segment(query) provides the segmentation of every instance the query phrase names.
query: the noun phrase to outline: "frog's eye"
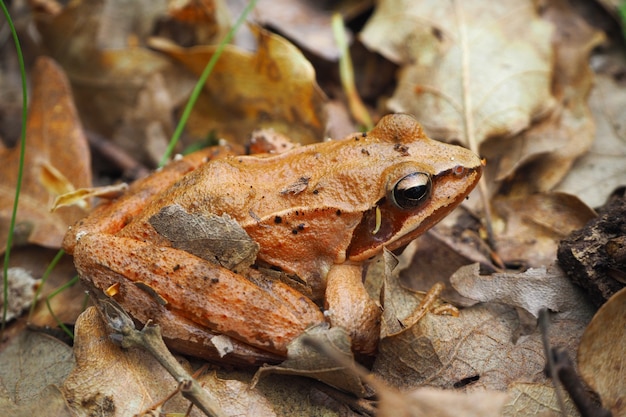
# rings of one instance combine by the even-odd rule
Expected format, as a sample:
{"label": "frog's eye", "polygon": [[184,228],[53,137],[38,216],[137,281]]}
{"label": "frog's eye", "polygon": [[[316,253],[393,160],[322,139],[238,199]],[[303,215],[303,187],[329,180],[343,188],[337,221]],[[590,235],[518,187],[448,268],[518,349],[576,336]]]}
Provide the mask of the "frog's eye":
{"label": "frog's eye", "polygon": [[430,195],[432,184],[430,175],[422,172],[414,172],[403,177],[396,183],[391,193],[392,200],[396,206],[402,209],[412,209],[417,207],[424,203]]}

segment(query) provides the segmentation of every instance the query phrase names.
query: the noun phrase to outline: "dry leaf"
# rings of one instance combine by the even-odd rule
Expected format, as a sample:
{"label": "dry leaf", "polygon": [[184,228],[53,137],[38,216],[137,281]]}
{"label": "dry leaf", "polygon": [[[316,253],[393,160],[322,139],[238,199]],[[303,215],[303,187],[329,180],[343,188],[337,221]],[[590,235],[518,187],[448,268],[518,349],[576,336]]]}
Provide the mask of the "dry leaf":
{"label": "dry leaf", "polygon": [[[478,2],[416,2],[404,0],[379,1],[377,9],[360,36],[365,44],[395,62],[405,64],[395,93],[388,105],[393,111],[413,113],[431,137],[465,141],[472,135],[479,143],[490,136],[515,134],[530,125],[532,121],[544,115],[555,104],[551,93],[552,65],[552,47],[548,41],[553,30],[552,25],[540,19],[532,1]],[[468,124],[473,128],[471,132],[465,131]]]}
{"label": "dry leaf", "polygon": [[464,296],[482,302],[493,302],[523,308],[537,318],[541,309],[546,308],[554,312],[561,313],[560,318],[580,319],[587,322],[593,313],[594,308],[589,302],[581,289],[573,284],[558,267],[529,269],[521,273],[496,273],[483,277],[479,273],[479,264],[473,264],[459,269],[450,279],[455,289]]}
{"label": "dry leaf", "polygon": [[[31,243],[53,248],[58,248],[69,225],[85,215],[84,211],[74,207],[61,209],[51,214],[49,210],[56,196],[49,189],[67,189],[67,184],[51,186],[55,181],[50,178],[69,178],[73,180],[72,187],[77,188],[91,186],[90,156],[86,140],[72,100],[71,90],[63,72],[50,58],[39,58],[33,70],[32,77],[33,89],[26,129],[27,135],[24,174],[18,209],[15,244]],[[9,223],[15,195],[19,157],[19,145],[11,149],[0,153],[1,180],[0,187],[0,248],[4,249],[8,233]],[[49,176],[50,171],[59,174]]]}
{"label": "dry leaf", "polygon": [[35,14],[35,22],[43,43],[50,55],[57,59],[68,75],[73,87],[77,105],[86,127],[108,138],[114,138],[118,145],[137,158],[154,163],[160,159],[169,137],[173,131],[172,118],[173,109],[185,99],[193,87],[193,77],[160,54],[141,46],[147,35],[153,32],[156,21],[166,13],[166,1],[142,0],[123,5],[117,0],[87,0],[71,2],[55,14]]}
{"label": "dry leaf", "polygon": [[175,248],[183,250],[210,262],[218,264],[227,269],[240,272],[246,269],[254,263],[259,249],[259,244],[252,240],[243,228],[227,214],[220,216],[215,215],[209,216],[188,213],[179,205],[171,205],[163,208],[148,220],[158,233],[169,240]]}
{"label": "dry leaf", "polygon": [[579,417],[578,411],[570,398],[566,395],[564,413],[561,412],[559,404],[553,388],[544,384],[520,383],[514,383],[509,391],[509,400],[503,408],[502,417],[520,417],[525,416],[560,417],[564,415],[570,417]]}
{"label": "dry leaf", "polygon": [[[567,349],[571,356],[575,358],[575,350],[582,332],[593,315],[594,307],[583,290],[573,284],[558,267],[530,269],[524,272],[495,273],[487,276],[480,275],[477,265],[469,265],[462,268],[450,279],[453,286],[464,296],[487,303],[500,303],[517,308],[522,308],[536,317],[540,308],[547,308],[555,312],[553,316],[550,331],[550,342],[554,345],[558,345]],[[527,337],[534,339],[539,337],[537,329]]]}
{"label": "dry leaf", "polygon": [[[139,349],[124,350],[113,344],[109,339],[106,328],[95,308],[88,308],[76,323],[76,337],[74,349],[77,364],[62,388],[68,402],[75,407],[74,411],[80,415],[95,414],[105,414],[110,417],[131,415],[162,399],[176,387],[176,382],[150,355]],[[217,376],[212,373],[201,376],[197,379],[219,404],[226,415],[266,417],[300,415],[337,415],[335,411],[311,398],[310,384],[297,378],[282,375],[278,378],[270,376],[260,381],[258,388],[251,388],[248,382],[250,374],[232,371],[223,371]],[[164,408],[165,412],[184,413],[189,403],[178,393]],[[194,406],[190,416],[198,417],[202,414]],[[178,359],[186,366],[184,359]]]}
{"label": "dry leaf", "polygon": [[221,379],[214,373],[209,373],[198,378],[198,382],[207,390],[216,394],[216,400],[221,409],[226,416],[244,416],[267,417],[274,417],[278,414],[274,411],[274,407],[263,394],[260,390],[251,388],[249,384],[244,382],[232,379]]}
{"label": "dry leaf", "polygon": [[349,363],[354,363],[354,358],[351,349],[351,342],[345,330],[340,327],[330,328],[325,324],[307,329],[304,333],[293,340],[288,347],[288,359],[276,366],[265,366],[259,369],[255,375],[252,385],[256,385],[262,376],[273,373],[280,374],[304,376],[318,380],[359,397],[363,397],[371,394],[361,382],[358,376],[348,370],[334,359],[322,352],[309,342],[305,342],[312,339],[318,343],[329,347],[337,355],[343,358]]}
{"label": "dry leaf", "polygon": [[508,383],[516,381],[522,374],[534,379],[542,375],[543,363],[543,349],[538,341],[524,347],[520,353],[524,353],[527,357],[515,357],[513,339],[519,327],[518,317],[513,308],[499,305],[479,305],[462,310],[459,317],[443,316],[428,314],[414,325],[401,333],[381,340],[379,351],[374,367],[374,372],[393,386],[406,390],[425,385],[452,388],[458,385],[462,386],[474,380],[473,386],[481,386],[490,389],[506,389]]}
{"label": "dry leaf", "polygon": [[560,193],[544,193],[512,198],[500,197],[493,201],[494,213],[497,217],[493,223],[499,256],[506,262],[521,261],[528,266],[546,266],[551,264],[555,258],[559,242],[575,230],[583,227],[587,222],[595,217],[595,213],[574,196]]}
{"label": "dry leaf", "polygon": [[18,335],[0,354],[0,415],[23,416],[43,415],[66,416],[72,415],[59,389],[74,365],[74,360],[71,348],[56,339],[43,334],[25,330]]}
{"label": "dry leaf", "polygon": [[591,51],[604,40],[603,34],[590,26],[565,0],[554,0],[547,3],[541,14],[545,20],[553,22],[555,29],[552,39],[555,53],[554,76],[552,83],[552,92],[558,101],[558,105],[549,117],[535,124],[518,136],[496,144],[497,139],[491,141],[482,148],[484,155],[498,171],[496,175],[498,180],[508,177],[506,188],[514,190],[507,192],[525,195],[534,192],[551,190],[566,175],[575,159],[586,153],[593,141],[595,132],[594,121],[587,102],[588,95],[593,83],[593,74],[588,64]]}
{"label": "dry leaf", "polygon": [[[316,142],[323,138],[326,118],[324,107],[325,97],[316,83],[314,69],[298,49],[284,39],[261,29],[255,28],[258,44],[257,53],[251,53],[229,45],[223,52],[205,86],[205,92],[194,109],[196,120],[190,119],[189,130],[197,136],[202,137],[212,130],[216,130],[220,136],[234,142],[243,142],[256,128],[271,128],[297,142],[304,143]],[[195,74],[200,75],[217,47],[201,46],[185,49],[172,44],[162,39],[152,39],[150,45],[180,61]]]}
{"label": "dry leaf", "polygon": [[81,207],[85,205],[85,201],[89,201],[90,199],[95,197],[108,198],[114,198],[119,197],[122,193],[128,189],[128,185],[123,183],[106,186],[83,188],[73,190],[58,196],[55,200],[51,208],[51,212],[63,207],[75,205]]}
{"label": "dry leaf", "polygon": [[335,61],[339,59],[340,52],[336,44],[331,27],[331,21],[332,9],[324,7],[323,3],[312,2],[300,0],[261,0],[257,4],[253,14],[254,21],[265,27],[271,27],[305,49],[330,61]]}
{"label": "dry leaf", "polygon": [[[507,391],[515,383],[539,383],[551,391],[552,383],[544,377],[545,358],[540,333],[534,328],[532,333],[520,336],[521,326],[515,307],[495,304],[482,304],[461,310],[459,317],[443,316],[428,314],[416,324],[397,335],[386,338],[381,341],[373,372],[393,386],[406,390],[425,385],[446,388],[463,388],[468,391],[483,389]],[[587,322],[579,317],[563,316],[554,321],[550,329],[550,342],[564,347],[572,355]]]}
{"label": "dry leaf", "polygon": [[580,342],[578,353],[578,362],[581,376],[601,397],[602,405],[613,413],[613,416],[623,416],[626,412],[626,380],[625,376],[626,362],[626,289],[623,289],[611,297],[598,311],[591,321]]}
{"label": "dry leaf", "polygon": [[626,184],[626,126],[623,122],[626,118],[626,90],[623,80],[601,74],[596,76],[595,84],[590,96],[589,100],[596,126],[595,141],[587,154],[575,162],[572,169],[556,189],[575,195],[591,207],[598,207],[604,203],[610,193],[618,187]]}
{"label": "dry leaf", "polygon": [[[113,344],[109,338],[106,327],[96,309],[92,307],[84,312],[76,322],[74,352],[76,359],[76,366],[63,384],[63,392],[66,399],[74,408],[74,412],[83,415],[129,416],[143,411],[175,390],[178,383],[167,373],[150,354],[138,349],[125,350]],[[178,394],[164,406],[164,411],[184,413],[188,406],[188,401]],[[203,415],[195,408],[190,415],[199,417]]]}
{"label": "dry leaf", "polygon": [[[369,373],[366,369],[359,366],[350,366],[350,361],[337,352],[329,349],[323,345],[318,345],[318,349],[322,350],[337,362],[345,366],[345,373],[361,378],[374,388],[377,396],[376,416],[383,417],[388,417],[465,416],[499,416],[503,405],[509,396],[505,393],[495,391],[477,390],[473,392],[461,392],[457,390],[444,390],[428,387],[422,387],[412,390],[402,392],[382,381],[378,376]],[[364,414],[370,414],[363,408]]]}
{"label": "dry leaf", "polygon": [[380,298],[383,309],[381,328],[381,339],[396,335],[405,330],[405,326],[403,320],[410,316],[420,305],[425,293],[420,293],[403,287],[400,282],[397,271],[394,270],[397,260],[392,253],[385,250],[383,256],[385,260],[384,283]]}
{"label": "dry leaf", "polygon": [[504,393],[493,391],[478,391],[467,393],[450,390],[442,390],[426,387],[401,393],[395,393],[389,389],[379,390],[379,408],[377,417],[499,417],[503,407],[509,396]]}
{"label": "dry leaf", "polygon": [[[490,265],[491,262],[475,243],[480,240],[475,233],[471,232],[466,223],[458,225],[448,223],[448,217],[456,217],[462,211],[454,212],[435,227],[410,244],[399,258],[401,262],[398,268],[401,282],[409,288],[426,291],[438,283],[443,283],[445,287],[441,294],[441,298],[458,306],[468,306],[474,303],[462,296],[449,285],[449,279],[460,267],[475,262],[479,262],[483,265]],[[461,227],[464,229],[463,234],[458,236],[453,232]]]}

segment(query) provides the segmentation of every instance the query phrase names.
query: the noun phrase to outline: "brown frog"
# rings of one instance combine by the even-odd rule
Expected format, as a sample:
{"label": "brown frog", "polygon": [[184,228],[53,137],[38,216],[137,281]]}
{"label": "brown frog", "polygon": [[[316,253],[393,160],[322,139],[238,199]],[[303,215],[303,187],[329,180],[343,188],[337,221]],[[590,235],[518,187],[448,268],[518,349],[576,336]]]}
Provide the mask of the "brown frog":
{"label": "brown frog", "polygon": [[[411,115],[387,115],[368,133],[356,133],[344,139],[297,147],[276,155],[232,156],[207,161],[207,152],[193,154],[132,185],[124,196],[100,207],[69,231],[63,247],[73,255],[81,278],[106,291],[142,323],[150,319],[160,324],[165,338],[177,350],[197,356],[214,356],[216,349],[211,340],[217,334],[230,336],[233,345],[221,353],[256,362],[278,360],[286,354],[288,344],[309,326],[326,321],[345,328],[352,338],[353,350],[366,355],[375,352],[379,334],[380,306],[369,298],[362,285],[362,266],[385,248],[395,250],[429,229],[463,201],[480,179],[483,163],[469,150],[429,139]],[[196,218],[224,216],[239,225],[258,246],[256,261],[250,268],[234,271],[180,249],[152,225],[155,217],[169,206]],[[272,276],[277,271],[298,281],[297,289]]]}

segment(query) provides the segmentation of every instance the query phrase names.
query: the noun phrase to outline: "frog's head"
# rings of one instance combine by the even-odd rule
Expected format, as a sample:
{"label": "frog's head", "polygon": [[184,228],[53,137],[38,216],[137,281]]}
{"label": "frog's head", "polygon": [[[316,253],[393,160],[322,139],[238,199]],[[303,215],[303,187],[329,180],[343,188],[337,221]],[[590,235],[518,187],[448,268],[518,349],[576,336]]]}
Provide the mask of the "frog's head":
{"label": "frog's head", "polygon": [[407,243],[433,226],[460,204],[476,185],[482,173],[483,163],[477,155],[464,148],[436,141],[428,138],[414,118],[405,114],[395,114],[384,117],[368,135],[378,143],[377,152],[383,152],[383,148],[391,151],[381,159],[384,163],[378,184],[378,198],[375,205],[365,212],[360,223],[354,231],[351,243],[347,251],[347,258],[354,261],[365,260],[377,254],[385,247],[392,250]]}

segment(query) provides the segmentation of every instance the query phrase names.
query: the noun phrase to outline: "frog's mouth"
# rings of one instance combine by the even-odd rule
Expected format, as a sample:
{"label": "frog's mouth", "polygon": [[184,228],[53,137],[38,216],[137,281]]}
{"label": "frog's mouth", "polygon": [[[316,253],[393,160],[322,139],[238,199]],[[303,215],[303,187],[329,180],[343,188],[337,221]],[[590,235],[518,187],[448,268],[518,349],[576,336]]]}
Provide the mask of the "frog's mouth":
{"label": "frog's mouth", "polygon": [[347,252],[347,258],[353,261],[361,261],[366,260],[380,253],[383,247],[393,250],[406,244],[426,231],[441,220],[462,202],[475,186],[480,178],[482,171],[482,165],[477,167],[468,169],[461,175],[453,169],[443,172],[432,178],[433,183],[431,196],[421,206],[410,209],[402,209],[387,196],[380,199],[375,206],[364,213],[360,223],[354,230],[351,242]]}

